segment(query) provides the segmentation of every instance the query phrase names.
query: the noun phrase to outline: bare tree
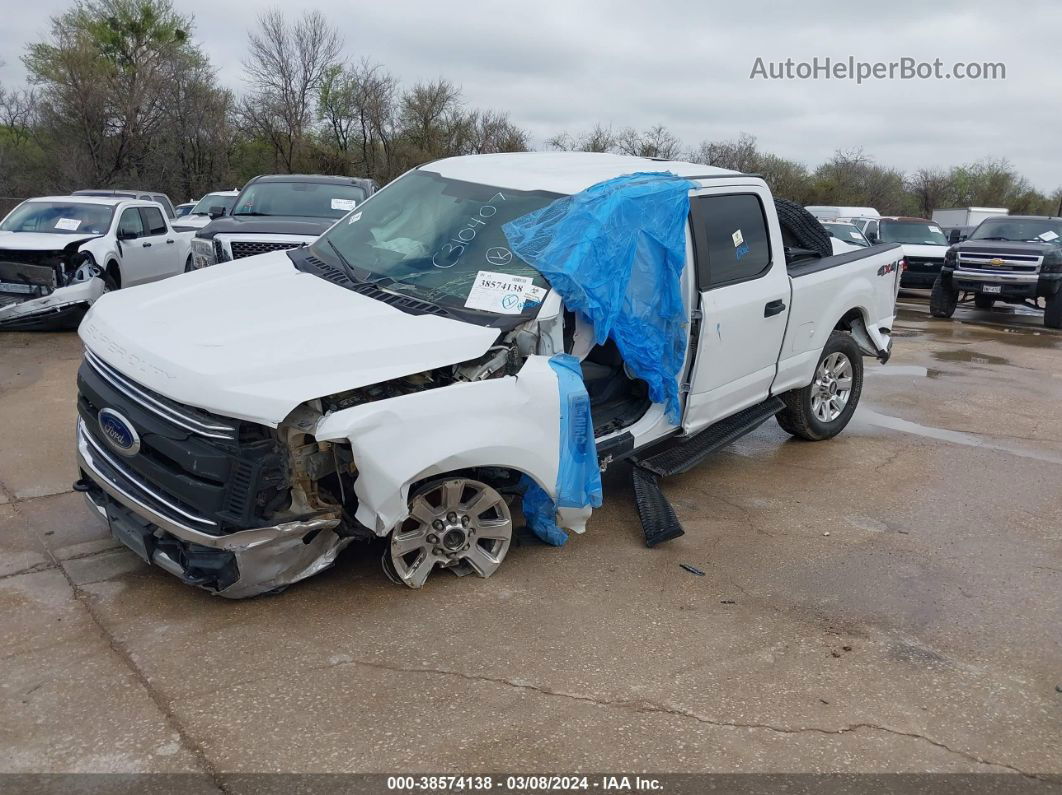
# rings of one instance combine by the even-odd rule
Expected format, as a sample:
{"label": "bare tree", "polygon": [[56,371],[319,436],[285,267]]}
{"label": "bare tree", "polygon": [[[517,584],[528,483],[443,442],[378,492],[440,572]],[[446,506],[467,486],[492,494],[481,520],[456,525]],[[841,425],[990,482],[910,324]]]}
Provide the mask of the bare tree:
{"label": "bare tree", "polygon": [[290,25],[280,10],[272,10],[259,16],[257,31],[248,34],[248,54],[244,62],[244,70],[252,91],[241,104],[242,117],[249,129],[268,140],[272,146],[278,165],[290,172],[295,169],[316,115],[320,89],[329,75],[341,64],[342,38],[320,11],[306,11]]}
{"label": "bare tree", "polygon": [[663,125],[656,125],[640,133],[632,128],[627,128],[621,132],[616,141],[616,147],[621,153],[641,157],[651,157],[669,160],[678,158],[683,147],[680,140]]}

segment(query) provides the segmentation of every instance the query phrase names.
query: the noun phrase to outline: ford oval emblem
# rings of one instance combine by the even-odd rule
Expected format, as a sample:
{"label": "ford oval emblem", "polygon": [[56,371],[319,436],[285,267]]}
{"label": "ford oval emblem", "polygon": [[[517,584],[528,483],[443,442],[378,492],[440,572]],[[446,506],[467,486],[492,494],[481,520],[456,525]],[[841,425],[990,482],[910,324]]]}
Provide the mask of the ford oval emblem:
{"label": "ford oval emblem", "polygon": [[125,456],[135,456],[140,448],[140,438],[133,426],[124,416],[109,408],[103,408],[98,413],[98,423],[104,437],[108,444],[116,451]]}

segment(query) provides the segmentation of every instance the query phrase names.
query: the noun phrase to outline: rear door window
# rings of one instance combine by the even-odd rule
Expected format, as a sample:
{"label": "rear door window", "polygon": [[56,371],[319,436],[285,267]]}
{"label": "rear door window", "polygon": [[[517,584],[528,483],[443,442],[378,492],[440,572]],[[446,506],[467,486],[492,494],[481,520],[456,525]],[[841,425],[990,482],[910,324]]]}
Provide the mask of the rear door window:
{"label": "rear door window", "polygon": [[696,257],[699,289],[705,290],[754,279],[766,273],[771,263],[771,252],[765,212],[757,195],[747,194],[700,196],[691,198],[691,218]]}
{"label": "rear door window", "polygon": [[158,208],[152,207],[143,207],[138,209],[143,219],[143,226],[147,230],[147,234],[153,236],[165,234],[167,230],[165,221],[161,212]]}

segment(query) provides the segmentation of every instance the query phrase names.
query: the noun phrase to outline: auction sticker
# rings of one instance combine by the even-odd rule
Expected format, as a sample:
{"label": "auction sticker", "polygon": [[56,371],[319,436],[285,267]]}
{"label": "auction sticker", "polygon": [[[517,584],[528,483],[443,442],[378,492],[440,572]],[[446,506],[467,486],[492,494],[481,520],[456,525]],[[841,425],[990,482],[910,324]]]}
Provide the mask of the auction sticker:
{"label": "auction sticker", "polygon": [[523,308],[525,291],[532,286],[532,277],[518,276],[481,270],[478,273],[464,305],[467,308],[488,311],[500,314],[519,314]]}

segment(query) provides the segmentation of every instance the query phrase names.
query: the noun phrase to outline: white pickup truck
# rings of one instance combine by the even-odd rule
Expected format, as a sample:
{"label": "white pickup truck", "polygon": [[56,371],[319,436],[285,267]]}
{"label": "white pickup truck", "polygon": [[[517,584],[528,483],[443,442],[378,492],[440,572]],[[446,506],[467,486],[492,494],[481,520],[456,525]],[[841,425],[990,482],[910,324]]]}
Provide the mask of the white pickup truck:
{"label": "white pickup truck", "polygon": [[[77,447],[81,476],[77,484],[122,541],[147,561],[214,593],[237,598],[274,590],[321,571],[354,539],[387,538],[384,568],[396,581],[419,588],[435,568],[488,576],[500,565],[510,544],[518,495],[532,488],[553,510],[557,525],[581,533],[594,505],[559,500],[567,451],[590,445],[593,473],[624,458],[632,460],[639,510],[650,546],[683,532],[656,479],[687,468],[774,415],[785,430],[807,440],[829,439],[847,424],[861,395],[864,356],[888,360],[902,251],[885,245],[831,257],[823,228],[800,208],[775,200],[761,178],[699,165],[601,154],[529,153],[451,158],[414,169],[375,194],[308,247],[265,254],[190,273],[166,284],[106,296],[95,305],[79,329],[87,350],[79,375]],[[560,288],[515,254],[502,225],[616,177],[646,170],[684,176],[674,284],[679,320],[678,368],[669,387],[679,411],[654,401],[611,337],[598,341],[585,316],[566,307]],[[554,364],[575,361],[574,383]],[[634,214],[631,238],[646,246]]]}
{"label": "white pickup truck", "polygon": [[80,195],[33,198],[20,203],[0,223],[0,330],[56,330],[76,328],[88,307],[107,291],[163,279],[191,268],[191,232],[175,232],[159,203],[135,199]]}

